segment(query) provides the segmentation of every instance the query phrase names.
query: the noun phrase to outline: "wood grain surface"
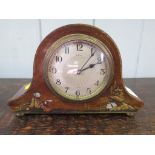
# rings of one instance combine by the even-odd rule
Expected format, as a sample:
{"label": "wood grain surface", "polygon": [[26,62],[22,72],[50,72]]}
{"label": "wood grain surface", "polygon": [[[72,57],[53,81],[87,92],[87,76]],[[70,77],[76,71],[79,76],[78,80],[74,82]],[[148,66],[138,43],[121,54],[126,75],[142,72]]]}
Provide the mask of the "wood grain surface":
{"label": "wood grain surface", "polygon": [[80,115],[27,115],[23,117],[16,117],[14,113],[10,110],[7,104],[8,99],[14,95],[19,88],[24,84],[31,81],[28,79],[0,79],[0,134],[20,134],[24,134],[28,135],[33,134],[43,134],[41,135],[50,134],[79,134],[86,135],[90,134],[94,135],[105,134],[124,134],[155,134],[155,79],[148,78],[146,79],[125,79],[125,84],[135,92],[144,102],[144,107],[138,111],[134,117],[130,117],[125,115],[117,114],[112,114]]}

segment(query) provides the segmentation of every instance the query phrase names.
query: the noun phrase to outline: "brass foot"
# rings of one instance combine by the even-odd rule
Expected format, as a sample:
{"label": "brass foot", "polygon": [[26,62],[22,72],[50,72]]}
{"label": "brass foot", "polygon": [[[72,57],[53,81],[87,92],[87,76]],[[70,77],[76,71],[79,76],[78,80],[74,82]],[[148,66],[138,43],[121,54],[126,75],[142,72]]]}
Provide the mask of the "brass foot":
{"label": "brass foot", "polygon": [[21,117],[24,116],[24,112],[17,112],[16,115],[17,117]]}
{"label": "brass foot", "polygon": [[132,116],[136,115],[135,114],[134,112],[127,112],[126,115],[131,117]]}

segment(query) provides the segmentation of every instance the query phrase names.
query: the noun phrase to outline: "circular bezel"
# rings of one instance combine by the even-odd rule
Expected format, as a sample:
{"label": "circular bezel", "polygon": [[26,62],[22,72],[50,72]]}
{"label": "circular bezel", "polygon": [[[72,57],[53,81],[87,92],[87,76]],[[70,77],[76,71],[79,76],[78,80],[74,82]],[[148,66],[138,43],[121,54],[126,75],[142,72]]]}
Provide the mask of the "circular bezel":
{"label": "circular bezel", "polygon": [[[78,34],[73,34],[67,35],[59,39],[53,43],[47,51],[47,52],[44,59],[43,68],[43,73],[44,79],[49,89],[61,98],[65,100],[66,101],[76,101],[74,102],[88,101],[103,93],[107,89],[111,82],[113,78],[114,70],[114,65],[113,58],[109,50],[104,43],[97,39],[93,37],[88,35],[82,34],[76,33]],[[68,42],[73,41],[78,41],[76,40],[88,41],[86,42],[92,43],[99,47],[101,50],[106,56],[108,60],[110,72],[107,83],[99,92],[90,98],[77,100],[65,97],[65,96],[60,95],[60,93],[53,88],[50,82],[48,75],[48,65],[51,57],[56,49],[60,47],[62,45]]]}

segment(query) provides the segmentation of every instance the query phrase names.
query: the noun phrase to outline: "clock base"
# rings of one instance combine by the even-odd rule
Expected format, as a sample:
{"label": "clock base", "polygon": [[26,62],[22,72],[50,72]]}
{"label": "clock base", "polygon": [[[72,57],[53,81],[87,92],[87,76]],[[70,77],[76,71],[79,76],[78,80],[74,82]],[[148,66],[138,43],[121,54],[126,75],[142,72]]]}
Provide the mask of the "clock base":
{"label": "clock base", "polygon": [[[55,115],[53,114],[61,115],[66,114],[67,115],[78,114],[83,115],[84,114],[85,115],[90,114],[94,115],[99,114],[109,114],[113,115],[118,114],[124,114],[130,117],[134,116],[136,112],[137,111],[133,112],[128,112],[126,111],[122,112],[124,111],[120,112],[105,112],[107,111],[103,112],[92,112],[94,111],[88,112],[90,111],[86,112],[79,112],[75,111],[77,112],[63,112],[59,113],[61,112],[56,112],[46,113],[47,116],[48,115]],[[35,114],[40,115],[45,114],[44,112],[38,111],[29,112],[25,111],[18,111],[20,112],[16,112],[16,116],[19,117],[21,117],[25,115],[37,115]]]}
{"label": "clock base", "polygon": [[98,100],[92,104],[90,103],[83,103],[82,102],[83,106],[80,110],[77,103],[73,103],[76,107],[77,108],[72,107],[71,109],[68,105],[71,103],[66,103],[64,104],[68,107],[60,107],[58,103],[56,104],[58,105],[54,105],[54,100],[53,98],[47,99],[42,98],[41,94],[37,92],[31,92],[31,95],[26,93],[29,91],[27,90],[31,90],[31,84],[27,84],[22,87],[13,97],[10,101],[9,104],[11,106],[12,110],[16,112],[16,116],[23,116],[29,114],[111,114],[125,114],[129,116],[133,116],[138,109],[138,107],[132,105],[135,105],[142,106],[143,104],[136,94],[128,88],[124,89],[120,87],[119,88],[114,85],[111,89],[111,95],[107,97],[104,97],[104,99],[101,98],[101,101]]}

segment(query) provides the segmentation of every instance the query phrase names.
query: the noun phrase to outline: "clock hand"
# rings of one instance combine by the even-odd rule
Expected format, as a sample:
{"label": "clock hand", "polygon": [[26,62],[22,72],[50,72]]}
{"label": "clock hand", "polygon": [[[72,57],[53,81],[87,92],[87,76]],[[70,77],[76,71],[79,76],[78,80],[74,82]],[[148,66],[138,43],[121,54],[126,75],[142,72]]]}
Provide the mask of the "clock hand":
{"label": "clock hand", "polygon": [[[88,67],[84,68],[82,70],[79,70],[79,72],[77,74],[80,74],[82,71],[87,70],[87,69],[92,68],[97,64],[101,64],[101,62],[98,62],[94,64],[90,64]],[[79,72],[80,72],[80,73]]]}
{"label": "clock hand", "polygon": [[81,68],[82,69],[79,69],[77,74],[80,74],[81,72],[81,71],[88,62],[94,55],[95,52],[92,52],[93,49],[91,49],[91,55],[84,64]]}

